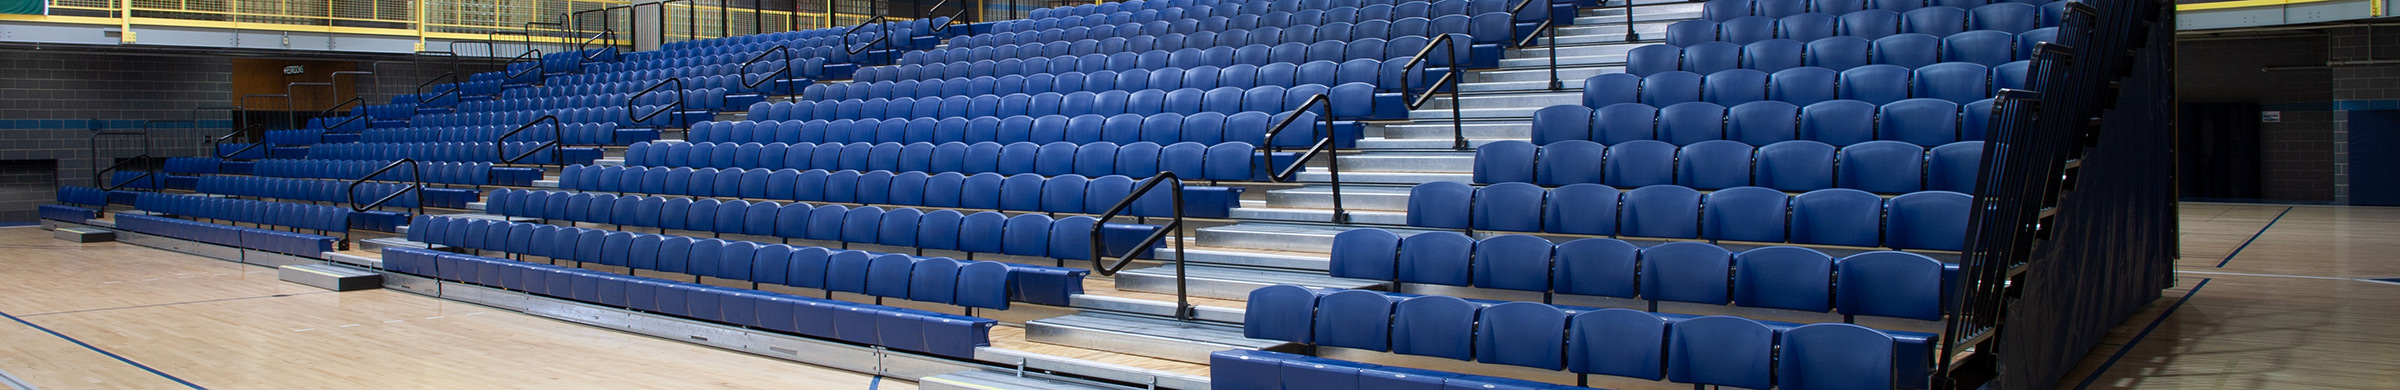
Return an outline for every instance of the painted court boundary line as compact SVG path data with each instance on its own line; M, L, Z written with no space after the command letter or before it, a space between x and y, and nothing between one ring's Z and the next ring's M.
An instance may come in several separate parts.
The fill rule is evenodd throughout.
M2084 379L2075 389L2082 390L2089 388L2099 377L2107 371L2122 358L2136 345L2142 341L2176 311L2193 297L2213 279L2204 278L2174 304L2170 306L2142 330Z
M35 324L4 312L0 312L0 316L36 329L109 357L173 381L193 389L205 390L206 388L110 352L47 328Z
M8 388L16 390L37 390L37 388L4 371L0 371L0 385L6 385Z
M2217 268L2222 268L2226 265L2243 250L2254 242L2290 211L2294 208L2288 206L2266 225L2241 245L2231 252L2214 267Z

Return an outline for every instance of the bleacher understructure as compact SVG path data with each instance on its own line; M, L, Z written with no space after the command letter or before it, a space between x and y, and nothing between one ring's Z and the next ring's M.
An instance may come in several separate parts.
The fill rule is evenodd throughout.
M1137 0L1034 10L1027 19L954 24L942 18L673 43L652 52L602 48L551 54L243 143L219 144L212 156L170 158L162 172L116 172L102 188L67 187L41 214L48 224L115 227L137 243L262 264L334 262L381 270L391 288L870 373L915 378L973 369L1006 370L1093 388L1348 389L1519 389L1706 386L1801 389L2048 387L2048 383L1998 381L1992 338L2033 244L2059 238L1999 239L2003 212L2047 217L2072 188L2039 185L2090 164L2045 153L2072 138L2035 113L2099 112L2158 84L2110 84L2089 102L2043 86L2124 77L2146 62L2067 57L2088 46L2142 54L2159 4L2127 0L1774 0L1644 1ZM1207 376L1010 349L1031 344L1206 367ZM2123 74L2081 74L2103 63Z

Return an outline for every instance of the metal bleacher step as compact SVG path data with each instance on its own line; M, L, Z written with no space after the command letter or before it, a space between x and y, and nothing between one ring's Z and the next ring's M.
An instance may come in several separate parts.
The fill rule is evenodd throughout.
M1431 139L1400 139L1378 138L1367 138L1356 141L1357 149L1364 150L1387 149L1437 149L1450 148L1454 146L1454 140L1449 138ZM1477 147L1494 142L1504 141L1508 139L1475 139L1471 138L1467 140L1470 148Z
M1011 374L980 370L972 370L919 378L917 388L923 390L1108 390L1121 389L1124 387L1105 387L1058 380L1019 376Z
M1380 136L1387 139L1435 139L1449 141L1454 137L1454 129L1450 121L1426 121L1422 122L1397 123L1378 125L1369 129L1369 136ZM1456 130L1458 134L1470 139L1488 138L1507 139L1528 139L1531 134L1531 124L1527 121L1477 121L1463 123Z
M1556 48L1563 62L1566 57L1616 56L1621 58L1634 48L1648 45L1644 43L1623 43L1604 43L1569 45L1562 45ZM1551 48L1547 46L1529 46L1506 51L1506 59L1529 59L1538 58L1546 60Z
M1472 183L1472 173L1434 172L1392 172L1370 171L1346 171L1342 173L1342 178L1345 183L1402 184L1419 184L1438 181L1445 181L1465 183ZM1331 182L1331 175L1326 172L1312 170L1295 175L1303 182Z
M1563 104L1578 104L1581 100L1581 92L1556 92L1540 91L1499 94L1484 94L1462 95L1454 99L1448 96L1438 96L1416 110L1442 110L1446 112L1454 101L1459 102L1462 109L1531 108L1540 108Z
M1078 294L1070 297L1070 306L1079 309L1143 315L1172 318L1175 314L1176 302L1093 294ZM1194 319L1232 324L1242 323L1245 312L1243 308L1232 308L1194 304L1192 313Z
M1187 323L1166 319L1102 313L1082 313L1030 321L1025 324L1027 339L1033 342L1107 351L1195 363L1206 363L1211 352L1234 349L1289 351L1299 349L1297 345L1279 341L1252 339L1243 336L1241 328L1201 323Z
M1343 189L1343 206L1352 211L1405 211L1410 188L1400 187L1348 186ZM1266 205L1270 207L1331 209L1333 197L1332 187L1324 185L1309 185L1304 187L1269 190L1266 195Z
M1546 63L1536 67L1519 69L1514 68L1477 71L1467 73L1467 78L1460 84L1471 84L1501 82L1547 82L1551 77ZM1562 65L1558 71L1558 77L1562 82L1583 80L1601 74L1622 72L1623 66L1575 66L1571 67ZM1525 90L1538 90L1547 86L1542 84L1534 84L1534 87Z
M1197 243L1211 247L1232 248L1249 248L1322 254L1329 252L1334 236L1353 228L1348 227L1255 222L1201 228L1195 235ZM1402 236L1407 236L1429 231L1425 230L1384 228Z
M1394 171L1467 173L1472 171L1475 154L1471 151L1442 151L1438 152L1369 152L1339 155L1339 161L1345 173L1353 171ZM1316 160L1311 163L1321 167L1322 160Z
M1328 208L1286 208L1244 205L1245 206L1231 210L1230 216L1240 219L1308 222L1330 222L1334 213ZM1405 224L1407 219L1404 211L1348 210L1350 223L1397 224Z
M1459 108L1457 117L1464 119L1478 119L1501 120L1513 119L1522 120L1530 118L1534 112L1544 107L1508 107L1506 108ZM1416 120L1439 119L1448 119L1453 117L1452 109L1444 108L1440 109L1424 108L1409 112L1409 119Z
M1193 265L1186 264L1186 284L1192 296L1245 301L1250 291L1263 287L1282 284L1348 289L1370 289L1385 285L1382 281L1340 278L1330 276L1321 271L1284 271ZM1160 266L1151 268L1131 269L1115 274L1116 288L1120 290L1166 294L1176 294L1175 266Z
M1541 80L1531 81L1509 81L1460 83L1458 87L1462 94L1548 91L1549 85L1546 78ZM1586 78L1569 78L1562 76L1560 81L1562 90L1580 91ZM1611 67L1609 72L1615 72L1622 67Z
M1604 55L1573 56L1563 55L1557 58L1557 64L1562 67L1573 65L1619 65L1625 62L1626 54L1608 54ZM1551 59L1547 56L1533 57L1517 57L1513 54L1507 58L1499 59L1497 66L1501 68L1518 68L1545 67L1550 64Z
M1187 245L1183 253L1191 264L1278 268L1317 271L1328 270L1329 260L1324 253L1314 253L1264 250L1245 248L1230 248ZM1175 258L1173 251L1162 251L1157 254L1158 259L1170 260Z

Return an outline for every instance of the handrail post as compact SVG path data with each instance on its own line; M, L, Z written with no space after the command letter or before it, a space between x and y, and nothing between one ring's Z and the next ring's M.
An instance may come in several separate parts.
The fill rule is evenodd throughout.
M1548 41L1548 71L1550 79L1548 85L1548 89L1554 91L1563 89L1563 84L1558 75L1558 62L1557 39L1555 31L1555 17L1544 20L1520 41L1515 46L1520 48L1530 46L1534 40L1539 39L1542 35L1547 34L1551 37ZM1520 12L1526 7L1537 2L1539 0L1524 0L1513 6L1509 12L1512 16ZM1513 38L1517 25L1513 23L1510 26Z
M1458 82L1464 77L1459 74L1464 72L1457 60L1456 41L1451 34L1438 34L1405 63L1402 69L1402 91L1408 109L1417 109L1430 102L1434 96L1439 95L1443 87L1449 87L1448 94L1452 101L1450 107L1454 141L1453 148L1463 150L1469 148L1469 144L1463 135L1463 119L1461 113L1462 102L1458 94ZM1420 65L1425 65L1430 72L1429 57L1436 48L1444 49L1448 67L1441 77L1429 85L1427 90L1413 98L1405 98L1406 94L1414 90L1412 72Z
M1330 110L1330 97L1320 94L1311 97L1300 106L1268 129L1265 140L1268 180L1272 182L1291 181L1300 170L1321 152L1329 157L1328 167L1334 199L1334 207L1330 221L1336 223L1348 223L1349 215L1343 204L1339 170L1338 149L1333 138L1334 118ZM1276 137L1296 121L1301 113L1308 112L1312 107L1324 110L1317 125L1303 124L1311 129L1313 143L1307 151L1294 159L1293 163L1279 170L1273 167L1273 157L1282 151L1275 141Z
M626 105L628 116L635 124L645 122L663 113L674 111L681 111L686 105L687 96L681 78L667 78L627 98ZM672 82L675 87L674 92L677 96L676 101L649 113L636 116L636 102L643 97ZM689 119L678 113L676 117L682 128L689 130Z
M425 188L421 171L421 166L416 159L404 158L388 164L383 167L350 182L346 187L344 193L345 201L354 212L363 212L378 208L390 201L395 199L404 192L413 192L417 200L411 209L412 215L422 215L425 204L422 190ZM356 187L386 172L398 167L406 163L412 175L410 179L413 183L379 199L369 204L361 204L357 202Z
M1624 2L1621 7L1625 18L1625 24L1626 28L1624 42L1635 42L1639 41L1638 33L1635 27L1635 21L1632 0L1619 0Z
M1094 272L1104 276L1113 276L1120 272L1136 258L1153 251L1153 247L1170 235L1174 236L1175 266L1177 285L1176 321L1189 323L1193 318L1193 306L1189 303L1188 275L1186 267L1185 237L1183 233L1185 214L1184 184L1174 173L1163 171L1138 183L1136 188L1093 222L1089 230L1089 251ZM1154 232L1113 262L1109 261L1104 239L1105 227L1108 222L1125 212L1144 196L1164 183L1171 183L1169 189L1172 209L1170 223Z

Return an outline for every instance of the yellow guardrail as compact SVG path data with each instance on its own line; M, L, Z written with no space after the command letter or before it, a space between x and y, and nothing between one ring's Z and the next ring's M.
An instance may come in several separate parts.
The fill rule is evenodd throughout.
M587 35L605 28L624 35L632 30L627 0L48 0L49 15L4 15L0 20L90 25L112 25L122 28L122 42L136 42L134 26L163 26L416 37L421 47L425 39L470 40L573 44L579 41L577 26ZM661 36L671 41L714 38L801 29L823 28L844 22L856 25L872 15L719 8L726 0L691 0L662 4ZM569 17L578 12L613 8L576 17Z

